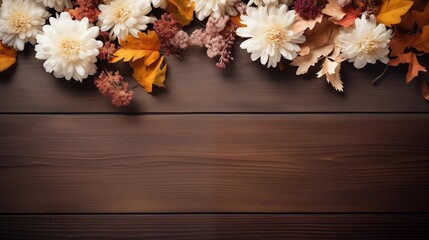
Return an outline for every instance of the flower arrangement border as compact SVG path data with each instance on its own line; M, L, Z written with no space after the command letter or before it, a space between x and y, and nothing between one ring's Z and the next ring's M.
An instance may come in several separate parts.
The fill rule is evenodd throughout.
M427 0L212 0L0 0L0 72L6 70L16 62L17 52L34 45L37 59L43 60L43 67L57 78L82 81L95 74L94 83L100 93L110 99L113 105L118 107L130 105L135 92L110 63L105 69L96 68L99 62L114 63L120 61L128 62L133 71L133 77L140 86L150 93L154 87L165 87L167 72L165 57L174 57L185 54L188 47L204 48L208 57L218 59L214 67L225 70L234 57L236 39L241 38L240 48L248 52L252 61L258 61L269 68L297 67L296 75L307 74L310 68L319 67L317 78L325 78L339 93L345 90L340 76L342 63L350 61L357 70L380 61L387 67L374 81L378 81L389 67L408 64L408 71L405 77L406 84L419 77L422 97L429 101L429 89L427 81L422 73L426 72L427 63L422 56L429 53L429 4Z

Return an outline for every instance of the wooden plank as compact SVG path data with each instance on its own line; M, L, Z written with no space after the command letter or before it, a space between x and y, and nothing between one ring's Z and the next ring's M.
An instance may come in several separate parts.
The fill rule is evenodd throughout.
M216 69L214 60L208 58L201 49L195 48L189 50L181 60L175 57L168 58L169 68L165 91L157 89L155 94L146 94L142 88L135 88L135 101L129 108L117 109L94 88L92 79L83 83L54 78L51 74L46 73L42 66L43 62L35 59L34 52L30 50L20 53L17 66L8 71L0 74L0 112L149 112L153 113L158 112L429 112L429 104L421 97L417 81L409 85L404 84L406 66L390 70L379 87L374 87L370 82L383 71L384 65L369 66L363 70L356 70L349 64L345 64L342 70L342 77L345 82L345 93L341 94L332 89L324 79L315 78L316 69L308 76L295 76L295 67L289 67L283 72L265 67L255 62L251 62L249 55L244 51L237 51L236 60L228 70L224 71ZM136 85L126 64L119 64L114 66L122 72L131 85Z
M131 116L97 115L0 115L0 213L31 213L174 212L384 212L417 212L429 210L429 127L429 115L218 115L150 115Z
M184 239L188 240L197 239L295 239L318 239L335 240L354 239L379 240L383 239L396 240L404 240L427 239L429 232L429 218L427 214L421 215L402 214L396 215L363 214L356 215L340 214L342 215L330 214L317 215L309 214L257 214L225 214L173 215L168 214L164 215L60 215L48 216L44 215L28 216L0 216L0 235L5 239L42 239L46 240L69 239L119 239L123 240L130 239Z

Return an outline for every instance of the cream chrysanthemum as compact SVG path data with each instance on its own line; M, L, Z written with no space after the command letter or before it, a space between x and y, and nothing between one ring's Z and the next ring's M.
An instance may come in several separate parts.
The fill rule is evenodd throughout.
M205 19L205 18L211 16L215 18L219 18L225 15L226 12L229 15L233 16L237 15L237 12L234 6L237 2L237 0L191 0L193 1L195 5L195 10L194 8L197 18L201 21Z
M167 7L167 0L148 0L152 3L153 7L158 8L166 9Z
M109 5L100 4L99 8L101 12L99 16L99 20L97 25L101 27L101 31L110 31L110 36L114 39L118 38L121 39L125 39L126 36L130 34L138 38L138 32L147 28L147 24L152 22L152 19L146 15L151 11L151 7L149 1L145 0L113 0Z
M44 6L33 1L15 0L5 0L1 6L0 15L0 40L6 45L13 47L17 50L22 51L26 42L30 42L31 44L35 44L35 39L37 34L41 33L41 30L46 20L50 15L46 10Z
M46 7L53 8L57 11L60 12L64 10L64 8L72 8L73 6L71 0L35 0L38 2L43 3Z
M252 4L254 4L258 6L265 5L278 5L279 3L280 2L289 6L293 3L293 0L250 0L247 5L250 6Z
M349 62L354 62L354 66L359 69L364 67L368 63L374 64L378 60L386 64L389 60L388 56L390 39L392 38L392 30L386 28L384 24L376 24L376 17L372 14L368 20L365 14L362 17L355 20L355 26L341 30L338 36L338 40L340 45L343 58L348 59Z
M296 33L294 31L293 25L295 21L295 10L288 11L288 7L285 5L280 5L279 7L273 6L248 7L246 11L247 15L241 15L241 21L245 26L237 29L237 34L240 36L248 39L241 43L240 47L250 53L252 61L254 61L260 58L260 62L264 65L268 63L268 67L276 67L282 56L287 59L291 60L295 58L300 50L298 43L302 43L305 41L305 37L302 32Z
M50 25L43 26L43 34L37 35L37 45L35 46L36 54L36 58L46 60L43 65L48 73L53 73L56 78L64 77L68 80L73 79L81 81L91 75L95 74L97 69L95 64L97 55L100 53L98 49L104 46L102 42L95 39L99 33L99 27L90 27L88 19L86 17L79 21L73 20L68 12L64 12L57 18L49 18Z

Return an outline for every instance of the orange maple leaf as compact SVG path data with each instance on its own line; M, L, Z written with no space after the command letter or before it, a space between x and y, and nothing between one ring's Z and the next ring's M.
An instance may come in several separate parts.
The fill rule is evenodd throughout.
M424 26L422 32L418 35L416 40L414 44L413 45L417 50L429 53L429 25L425 25L427 26Z
M113 58L108 62L113 63L122 60L126 62L130 61L134 61L143 58L147 61L145 65L149 65L158 59L160 56L159 49L160 51L160 42L155 31L148 31L148 33L146 34L142 32L138 32L139 39L129 34L124 41L120 41L121 48L116 51Z
M381 3L380 9L377 15L377 21L384 24L389 27L390 27L395 24L397 24L401 22L401 16L402 16L408 12L408 11L414 3L413 1L407 0L382 0L382 5Z
M406 34L401 34L400 31L396 31L393 37L390 42L390 48L393 50L389 53L391 57L396 57L404 53L405 49L412 47L415 41L416 37L416 35Z
M393 66L397 66L400 64L404 63L408 63L409 65L408 72L406 76L406 82L408 83L412 81L418 75L419 71L426 72L426 68L420 65L417 58L415 54L411 52L408 53L405 53L400 55L396 58L391 60L388 64L388 65Z
M175 20L179 22L182 26L185 26L189 24L193 19L194 7L194 3L189 0L167 0L168 6L167 11L168 9L168 12L174 15Z
M163 83L166 77L167 65L162 68L161 67L164 57L162 56L150 65L146 65L144 59L140 59L135 61L130 64L134 70L133 76L140 85L148 92L152 92L153 85L160 87L164 87Z
M0 72L1 72L7 69L11 66L16 62L16 52L14 48L4 46L0 41Z
M355 20L360 14L351 7L347 7L349 8L346 8L346 15L340 20L335 22L335 23L340 25L346 28L354 24Z
M425 27L424 26L429 24L429 2L425 7L423 11L424 12L421 12L414 10L411 11L411 15L415 18L415 20L419 26L421 28Z

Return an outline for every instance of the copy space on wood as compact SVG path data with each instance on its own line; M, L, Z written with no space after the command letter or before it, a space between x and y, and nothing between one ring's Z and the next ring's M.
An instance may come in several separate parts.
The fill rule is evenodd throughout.
M232 212L405 212L428 211L429 193L429 137L429 116L423 115L145 115L136 116L101 115L2 115L0 119L0 213L71 213Z

